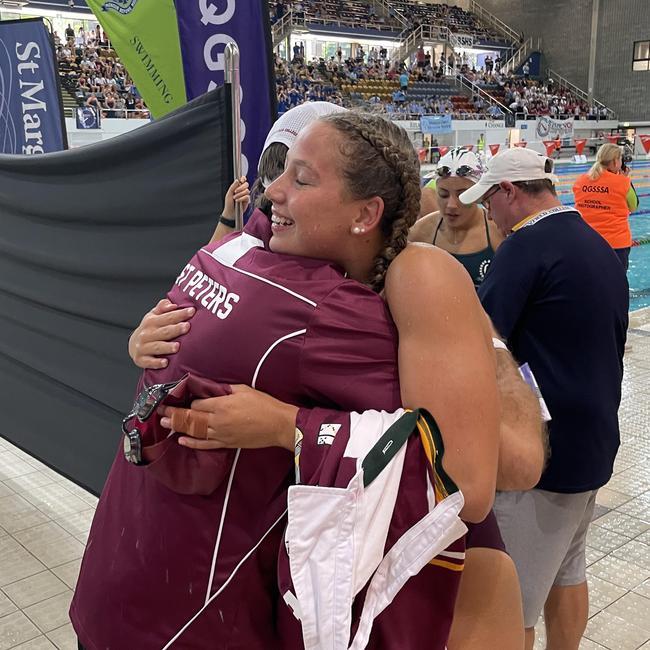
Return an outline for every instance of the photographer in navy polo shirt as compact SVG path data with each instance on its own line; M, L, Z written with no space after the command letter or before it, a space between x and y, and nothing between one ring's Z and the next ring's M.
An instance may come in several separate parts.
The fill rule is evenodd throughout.
M544 608L548 647L577 650L588 620L588 595L585 571L585 540L598 489L608 483L619 444L618 410L620 401L624 350L628 320L628 288L624 270L608 243L590 228L575 209L561 205L554 190L553 161L528 149L514 148L494 156L480 181L459 197L466 205L481 201L505 237L478 292L484 307L520 364L527 362L535 375L549 411L550 460L535 490L498 493L494 508L506 547L516 564L522 588L527 650L533 650L535 625Z

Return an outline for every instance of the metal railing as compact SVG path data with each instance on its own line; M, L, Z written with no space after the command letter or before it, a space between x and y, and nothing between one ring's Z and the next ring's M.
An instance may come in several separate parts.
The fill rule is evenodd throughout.
M273 48L276 48L283 40L289 36L296 27L303 31L307 31L310 26L332 26L345 27L354 29L396 33L396 29L393 25L378 23L372 23L356 21L351 19L326 17L318 18L307 15L302 11L299 16L293 11L289 11L279 20L272 27L272 40Z
M398 61L403 61L408 57L415 52L421 43L434 42L450 43L451 32L446 26L426 25L421 25L414 30L404 35L404 36L396 57Z
M575 113L560 113L551 117L551 119L558 120L564 120L573 118L577 121L593 121L597 122L610 118L599 117L597 114L584 116L576 116ZM536 113L527 113L519 111L514 113L516 121L534 121L541 117L550 117L547 115L543 115ZM578 125L576 128L580 128Z
M607 119L616 119L616 113L601 102L597 100L589 98L589 94L569 81L558 73L549 68L547 71L547 78L552 79L553 81L559 88L567 90L582 100L589 103L599 109L599 113L604 109L607 113Z
M396 30L394 26L380 23L375 23L361 22L350 19L338 18L318 18L307 16L301 24L303 26L308 27L309 25L316 26L324 25L327 26L331 26L348 27L362 30L385 31L395 34Z
M408 20L401 11L397 9L393 6L389 4L388 0L373 0L375 5L381 9L385 16L389 17L393 17L401 26L403 30L409 30L410 24Z
M301 18L294 15L292 10L282 16L282 18L272 25L272 40L273 48L275 48L286 38L290 35L294 26L300 26L304 27L304 12Z
M512 112L511 110L482 88L476 83L471 81L459 73L454 73L453 77L457 85L464 90L468 90L473 94L478 95L489 102L491 106L497 107L505 115Z
M240 73L240 52L238 46L234 43L228 43L225 48L225 84L230 87L231 119L232 153L233 163L233 177L238 180L242 174L242 158L240 106L241 96ZM239 231L243 230L243 211L241 203L235 202L235 230Z
M500 71L503 75L512 72L526 61L532 52L541 51L541 38L533 39L533 37L529 37L516 51L512 57L502 66Z
M388 118L392 121L414 121L426 116L451 115L452 119L459 120L498 120L503 118L495 118L486 113L468 113L456 111L451 111L447 113L426 112L424 113L410 113L406 112L402 113L391 113L387 112L379 113L378 114Z
M101 119L150 119L150 112L148 108L138 109L127 109L107 108L99 107L99 111L102 113L112 114L104 117ZM72 107L67 105L64 109L64 117L69 118L75 118L78 106Z
M470 0L470 11L476 15L477 17L496 31L502 34L506 39L516 43L520 41L520 34L487 10L474 0Z

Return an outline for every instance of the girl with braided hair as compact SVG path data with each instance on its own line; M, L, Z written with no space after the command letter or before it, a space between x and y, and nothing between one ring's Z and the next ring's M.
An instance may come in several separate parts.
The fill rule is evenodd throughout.
M475 327L481 338L473 343L487 342L491 348L491 331L474 293L466 291L468 284L461 268L434 247L414 246L407 248L409 230L416 220L420 203L419 165L416 154L406 132L389 121L362 113L346 112L322 117L301 132L288 154L284 173L266 188L265 195L272 203L270 250L276 253L297 255L334 262L351 278L368 285L376 292L384 292L400 334L400 356L412 346L441 352L431 341L431 328L423 311L422 322L415 323L411 311L423 296L437 295L436 310L448 318L455 308L444 304L445 299L459 303L457 316L470 331ZM456 424L445 429L453 432L459 454L455 460L448 458L448 467L466 497L465 520L481 522L490 507L482 488L493 481L491 464L478 461L473 468L463 442L470 448L477 444L470 430ZM431 375L423 349L417 349L405 364L400 358L400 375L403 392L406 384L410 393L404 405L440 406L441 400L431 395L431 386L420 382L421 377ZM438 344L448 350L460 348L458 360L468 354L458 322L453 332L461 337L455 345ZM473 489L482 495L475 510L472 506ZM452 382L446 381L440 395L452 389ZM491 441L487 437L483 451L489 450ZM459 370L449 368L450 377ZM419 373L411 370L419 365ZM454 366L455 360L447 359Z
M263 431L240 430L217 449L203 450L165 428L169 416L152 407L142 420L125 417L125 451L119 450L96 512L70 613L83 648L212 649L231 648L296 650L304 647L301 627L277 587L277 560L283 537L288 487L295 482L297 408L320 406L340 412L371 410L396 411L400 406L428 408L439 424L445 444L444 467L464 495L463 519L480 522L490 509L494 493L497 461L498 401L490 330L465 271L443 252L425 246L404 246L419 205L418 159L404 130L376 116L344 114L325 118L304 129L289 152L284 173L265 189L272 206L271 220L259 211L253 214L244 231L202 248L182 270L168 296L170 304L197 310L177 352L167 355L167 366L144 371L138 406L169 389L173 405L190 414L206 415L220 395L242 404L249 396L244 383L282 400ZM464 550L457 546L412 576L376 620L366 647L386 650L446 647ZM306 428L299 462L303 480L329 446L332 433L307 437ZM394 514L408 521L410 509L430 499L413 475L406 473L400 486L411 496ZM382 289L393 310L394 324L379 293ZM215 435L208 420L203 434ZM396 324L400 332L398 356Z
M389 265L408 242L408 232L417 217L420 202L419 169L412 145L405 131L385 120L370 119L368 115L351 112L323 117L309 127L313 140L319 148L331 161L324 182L304 159L295 160L295 154L289 151L285 173L267 187L264 195L272 202L272 223L273 237L269 245L274 252L304 255L337 262L350 273L349 267L359 280L378 292L382 290ZM351 237L342 237L350 208L355 209L364 200L369 201L365 211L351 227ZM338 144L338 156L345 163L339 166L336 157L332 158L332 135ZM303 190L292 195L286 191L291 182ZM299 210L299 218L293 220L290 216L294 209ZM339 189L343 179L344 191Z

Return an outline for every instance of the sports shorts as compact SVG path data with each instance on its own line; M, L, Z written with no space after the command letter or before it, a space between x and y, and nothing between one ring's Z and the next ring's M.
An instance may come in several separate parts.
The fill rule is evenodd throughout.
M518 573L522 592L525 628L534 627L542 611L552 586L574 586L586 581L586 560L585 556L586 536L593 514L597 490L572 494L558 493L536 489L526 491L498 492L495 501L494 510L506 548L514 562Z

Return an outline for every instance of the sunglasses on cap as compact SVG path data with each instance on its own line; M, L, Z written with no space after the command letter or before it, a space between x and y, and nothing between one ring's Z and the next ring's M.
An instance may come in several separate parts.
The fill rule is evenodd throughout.
M468 165L462 165L458 167L454 170L450 167L445 165L437 168L436 172L439 177L443 178L447 178L453 175L460 177L475 176L480 175L480 171L477 169Z

